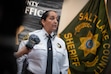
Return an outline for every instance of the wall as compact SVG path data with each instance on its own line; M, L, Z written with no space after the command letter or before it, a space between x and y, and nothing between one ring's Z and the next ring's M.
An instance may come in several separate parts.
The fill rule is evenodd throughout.
M89 0L64 0L63 6L62 9L60 21L58 30L58 34L61 33L61 32L72 20L77 14L84 6L88 1Z
M111 25L111 0L107 0L107 5L108 5L108 13L109 13L109 18L110 18L110 25ZM111 26L110 27L111 27Z

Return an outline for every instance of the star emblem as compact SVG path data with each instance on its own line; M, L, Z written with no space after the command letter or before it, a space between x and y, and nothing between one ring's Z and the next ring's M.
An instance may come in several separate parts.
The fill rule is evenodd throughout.
M84 57L85 57L89 54L91 53L92 54L96 55L97 48L101 45L100 44L97 40L98 38L98 34L95 34L93 37L93 33L92 35L91 31L89 31L86 37L81 37L80 40L81 44L79 48L79 49L84 51Z

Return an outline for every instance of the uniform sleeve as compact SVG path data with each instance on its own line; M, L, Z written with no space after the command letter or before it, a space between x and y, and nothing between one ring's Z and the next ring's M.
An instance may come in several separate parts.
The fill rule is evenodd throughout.
M61 74L68 74L69 65L68 54L66 49L65 48L63 59L62 57L61 66Z
M23 64L24 61L27 56L26 54L22 56L18 58L17 57L17 62L18 70L17 74L21 74L22 70ZM26 39L25 41L21 41L21 42L18 49L19 51L24 45L25 47L25 45L27 41Z

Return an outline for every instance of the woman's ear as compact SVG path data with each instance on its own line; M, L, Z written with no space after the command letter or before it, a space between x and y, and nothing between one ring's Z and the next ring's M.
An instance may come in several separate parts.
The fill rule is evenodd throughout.
M41 21L41 22L43 26L45 26L45 22L43 18Z

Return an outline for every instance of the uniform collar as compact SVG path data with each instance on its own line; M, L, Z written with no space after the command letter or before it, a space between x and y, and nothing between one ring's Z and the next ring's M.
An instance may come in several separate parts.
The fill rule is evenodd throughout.
M43 27L42 29L44 38L48 38L49 35ZM52 38L53 40L57 34L58 33L53 32L50 34Z

